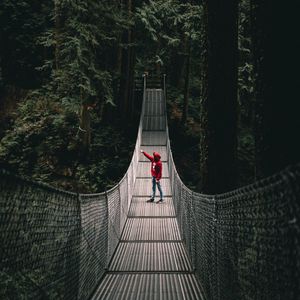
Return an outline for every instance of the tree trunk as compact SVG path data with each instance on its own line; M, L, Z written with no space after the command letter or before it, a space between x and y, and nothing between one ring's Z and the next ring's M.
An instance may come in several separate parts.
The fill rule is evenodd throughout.
M90 115L87 104L83 104L81 105L80 114L80 118L79 137L80 137L83 148L85 155L89 150L89 149L91 141L91 129L90 124L91 120L90 119Z
M121 72L120 85L119 95L120 103L120 112L123 118L128 120L128 116L131 116L131 111L132 107L131 103L132 99L133 80L134 74L133 72L134 68L135 56L133 46L132 46L134 34L132 28L129 28L123 35L123 43L128 45L127 49L123 49L122 56ZM129 19L132 17L132 0L127 0L126 4L127 6Z
M189 86L190 70L191 50L191 40L188 36L186 39L186 45L185 64L185 73L184 96L183 111L181 120L182 124L185 124L187 120L188 111L189 97Z
M212 194L226 192L236 187L236 164L237 142L237 65L238 51L237 36L238 28L237 24L238 10L238 5L237 0L221 1L223 0L206 0L204 3L204 18L206 35L204 59L204 83L201 102L201 123L200 160L202 192Z
M136 55L135 48L132 46L130 50L129 65L129 84L128 103L128 115L131 121L132 119L133 121L134 113L134 88L134 75L135 63ZM133 43L135 38L135 29L133 28L131 32L131 43Z
M256 0L251 0L252 24L252 32L255 76L255 90L256 102L255 113L256 169L256 177L259 178L267 176L279 171L289 165L299 163L300 149L298 138L299 134L299 107L296 102L298 93L298 76L290 70L291 66L298 71L296 64L298 60L298 54L296 48L291 44L294 38L293 29L299 28L299 24L289 24L290 22L294 23L295 18L288 16L293 21L281 22L279 28L274 29L273 1L269 0L260 1ZM278 37L282 40L277 44ZM289 7L289 12L293 12ZM289 47L285 46L290 43Z
M60 0L54 0L54 12L55 38L55 67L57 71L59 68L59 62L60 44L60 25L61 27L60 20L60 13L61 15L60 8Z
M184 55L180 52L182 51L174 50L173 49L171 56L171 67L169 72L166 73L170 76L170 80L174 83L174 86L179 87L183 86L182 85L182 77L184 66Z
M268 66L270 57L268 54L268 37L267 32L269 31L267 23L263 18L267 16L268 12L263 11L266 7L266 1L261 1L251 0L252 33L254 61L255 85L255 120L254 124L255 140L255 156L256 178L260 178L267 174L268 164L269 159L267 157L267 152L270 156L271 142L270 137L270 130L273 130L268 126L272 124L270 112L273 110L270 106L272 100L271 91L271 81L270 66Z

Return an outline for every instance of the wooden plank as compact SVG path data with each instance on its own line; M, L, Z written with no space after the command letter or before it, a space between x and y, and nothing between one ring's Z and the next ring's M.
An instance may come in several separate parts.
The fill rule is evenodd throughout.
M153 240L154 241L165 241L172 240L170 241L180 240L180 235L178 226L176 218L158 218L160 219L152 218L129 218L126 223L121 239L122 240L132 241L136 240L149 241ZM160 206L159 204L155 206Z
M134 190L133 192L133 196L149 196L149 198L152 194L152 178L146 179L137 178L135 182ZM164 196L172 196L170 182L170 180L166 178L162 178L160 181L160 182ZM159 197L159 192L157 186L156 189L156 196Z
M158 274L160 273L152 274L118 274L108 274L103 281L92 298L92 300L101 300L99 299L113 300L117 299L128 300L140 299L147 300L204 300L194 274Z
M143 130L152 131L150 130L154 131L165 130L166 128L166 119L164 115L160 116L145 116L143 122Z
M147 116L165 116L165 105L163 102L159 101L147 101L145 102L145 106L144 115Z
M165 203L163 205L154 203L150 203L146 202L149 198L150 197L133 197L128 217L157 217L166 216L171 217L175 216L175 210L173 205L172 200L169 196L164 198Z
M166 132L156 131L143 131L142 134L142 140L141 144L143 148L144 145L152 146L155 145L162 145L160 146L166 145Z
M146 91L145 98L146 102L164 102L164 97L163 90L160 88L154 88L152 89L146 89Z
M183 243L179 242L171 242L165 243L155 242L131 243L121 242L116 251L115 256L109 268L110 271L145 271L143 272L152 271L186 271L184 272L192 271Z
M151 154L155 151L161 153L163 164L163 176L161 183L164 195L164 202L160 204L146 202L152 193L151 165L144 155L140 154L136 180L128 218L119 244L109 267L109 271L94 295L92 300L105 299L113 299L134 300L138 299L161 300L203 300L200 289L190 264L184 244L182 243L174 208L168 171L166 146L166 131L157 131L165 128L165 107L163 101L163 91L159 89L146 89L146 115L143 123L144 129L153 131L142 131L142 149ZM159 193L157 189L156 194L159 200Z

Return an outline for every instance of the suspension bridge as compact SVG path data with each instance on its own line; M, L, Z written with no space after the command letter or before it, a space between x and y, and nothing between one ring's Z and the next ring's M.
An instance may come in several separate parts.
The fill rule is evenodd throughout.
M300 233L299 218L300 214L299 193L300 166L292 166L273 176L237 190L221 195L202 195L189 190L180 179L173 160L167 124L165 82L160 87L150 88L144 77L143 104L135 148L131 162L123 179L113 188L103 193L93 194L77 194L55 189L44 184L29 181L1 170L0 216L1 242L0 299L171 299L228 300L251 299L300 299ZM151 193L150 164L140 152L141 148L150 153L157 151L162 155L163 169L161 184L165 195L164 202L160 204L146 202Z

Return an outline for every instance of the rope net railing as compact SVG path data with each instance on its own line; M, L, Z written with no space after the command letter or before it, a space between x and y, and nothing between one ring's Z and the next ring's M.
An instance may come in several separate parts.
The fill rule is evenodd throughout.
M143 107L142 109L137 138L132 160L126 173L122 179L116 186L104 193L92 194L79 194L62 191L46 185L17 177L4 171L0 171L0 268L0 299L59 299L82 300L89 299L105 272L118 243L127 217L133 190L139 158L142 133Z
M275 175L257 182L251 185L221 195L207 195L196 193L185 186L178 174L173 160L169 137L168 128L167 129L167 145L168 163L174 205L181 234L190 257L191 262L206 299L215 300L246 300L250 299L263 300L293 300L300 299L300 165L293 166Z

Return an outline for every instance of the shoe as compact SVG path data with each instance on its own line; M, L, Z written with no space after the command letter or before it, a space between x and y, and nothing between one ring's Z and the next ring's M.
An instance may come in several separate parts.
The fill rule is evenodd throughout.
M154 198L150 198L150 199L145 202L154 202Z
M163 199L161 199L155 203L158 203L156 204L163 203Z

